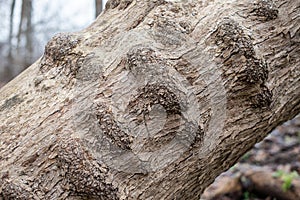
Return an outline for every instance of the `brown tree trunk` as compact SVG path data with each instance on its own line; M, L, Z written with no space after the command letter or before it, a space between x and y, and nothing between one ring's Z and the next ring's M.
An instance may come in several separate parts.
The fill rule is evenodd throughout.
M14 18L15 4L15 0L12 0L11 5L10 12L10 16L9 31L9 37L8 39L9 45L8 58L10 62L12 58L12 48L13 44L12 46L13 32L13 24Z
M81 32L57 35L46 45L43 57L0 90L0 160L0 193L4 199L174 199L199 199L201 193L219 174L231 166L257 142L263 139L273 128L300 112L300 64L299 2L294 0L266 1L239 0L183 1L165 1L109 0L103 14L89 27Z
M15 0L12 0L10 9L10 13L9 30L8 44L9 46L8 53L6 58L7 58L8 63L9 64L5 65L4 73L0 76L3 81L7 82L12 79L13 75L13 62L14 64L13 55L13 41L12 43L13 37L13 24L14 18L15 4Z
M33 30L32 17L32 13L33 9L32 0L26 0L26 25L25 36L26 40L25 47L26 52L25 57L25 62L26 66L24 66L24 69L31 65L33 61Z
M21 13L17 37L17 47L18 55L23 55L24 57L24 69L25 69L32 63L33 51L33 38L32 40L33 35L32 16L32 0L22 0ZM23 37L24 35L24 48L21 48L22 35ZM22 49L24 51L25 49L25 55L24 52L21 53Z
M96 19L101 12L102 12L103 8L103 4L102 0L95 0L95 17Z

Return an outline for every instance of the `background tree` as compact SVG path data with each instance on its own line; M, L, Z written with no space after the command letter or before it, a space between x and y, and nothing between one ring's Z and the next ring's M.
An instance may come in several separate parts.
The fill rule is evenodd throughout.
M13 36L13 26L14 18L15 4L15 0L12 0L11 4L10 13L9 30L9 36L8 40L9 44L7 45L9 45L8 56L7 54L8 63L12 63L13 61L13 52L12 54L13 48L12 42ZM12 77L12 68L7 65L6 64L4 71L5 74L4 77Z
M7 82L22 71L34 61L41 56L46 43L55 33L62 32L68 32L81 29L91 23L94 18L94 11L95 9L94 0L81 1L77 0L72 1L71 7L63 4L69 4L68 0L63 2L58 0L49 1L45 0L36 1L18 0L11 0L9 1L0 1L0 16L1 14L0 31L0 82Z
M103 4L102 0L95 0L95 17L96 17L101 13L103 8Z
M32 4L32 0L22 0L21 13L17 37L17 46L18 54L21 54L21 51L26 53L24 67L27 68L33 61L33 32L32 15L33 9ZM26 44L24 44L24 49L20 50L21 41L21 37L24 36L24 40L22 41ZM12 6L12 8L15 3L15 1L13 1ZM12 10L13 12L13 7Z

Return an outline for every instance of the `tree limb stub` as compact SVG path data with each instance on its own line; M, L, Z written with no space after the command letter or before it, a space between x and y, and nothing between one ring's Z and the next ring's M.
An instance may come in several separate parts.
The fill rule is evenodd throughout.
M294 117L300 110L300 69L299 65L300 41L299 5L298 1L284 0L170 1L109 0L105 10L92 25L80 32L55 35L46 45L44 56L16 78L1 89L0 104L0 198L7 199L199 199L202 192L221 172L229 168L249 149L279 124Z

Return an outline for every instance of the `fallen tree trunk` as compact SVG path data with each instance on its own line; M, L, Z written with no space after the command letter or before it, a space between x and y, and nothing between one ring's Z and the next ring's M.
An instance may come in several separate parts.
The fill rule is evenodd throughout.
M260 167L248 165L238 165L236 169L235 175L223 175L219 176L213 184L206 189L202 196L203 199L209 200L228 199L226 198L235 199L243 199L243 195L247 194L250 196L249 194L253 195L260 199L266 199L267 197L271 197L276 199L289 200L295 200L300 198L300 179L296 176L291 175L296 172L287 173L283 173L283 176L278 176L279 171L274 171L271 169ZM290 176L284 180L284 176Z
M300 198L300 180L292 179L291 180L291 184L290 188L284 189L284 181L279 178L274 177L274 174L263 171L249 171L246 175L247 181L249 181L248 189L252 192L259 193L257 194L268 196L268 195L273 197L277 199L290 200L295 200Z
M208 1L161 1L109 0L105 10L92 25L81 32L57 35L46 45L43 57L16 78L1 89L0 106L0 198L6 199L198 199L202 191L222 172L234 164L240 156L268 134L273 128L300 112L299 21L299 3L295 1L252 1L248 0Z

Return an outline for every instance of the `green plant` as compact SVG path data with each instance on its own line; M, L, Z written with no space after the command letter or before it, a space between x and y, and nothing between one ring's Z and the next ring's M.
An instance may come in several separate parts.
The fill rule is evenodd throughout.
M249 200L250 198L250 193L247 191L246 190L243 194L243 199L245 200Z
M237 170L238 170L239 163L236 163L236 164L232 166L229 170L233 172Z
M285 192L289 190L291 188L293 179L299 177L299 174L295 171L288 173L287 173L282 170L280 170L276 171L273 175L273 177L275 177L280 178L283 182L282 186L282 190Z
M255 194L248 191L244 191L242 197L243 200L245 200L256 199L257 197Z
M250 157L250 152L247 152L242 156L241 161L245 161L249 159Z

